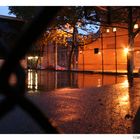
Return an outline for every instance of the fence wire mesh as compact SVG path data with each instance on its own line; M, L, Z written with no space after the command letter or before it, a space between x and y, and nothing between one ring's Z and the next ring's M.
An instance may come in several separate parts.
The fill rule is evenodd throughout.
M46 28L50 23L58 11L60 11L61 7L43 7L39 14L36 17L30 24L29 26L25 28L23 32L19 38L16 42L12 50L8 50L1 45L0 44L0 49L2 52L6 52L5 59L5 60L0 70L0 93L6 97L0 102L0 118L4 117L5 115L15 107L18 106L26 112L41 126L45 133L55 134L59 131L53 126L52 125L48 118L42 113L40 109L29 100L25 97L25 72L23 68L22 68L20 64L20 60L25 56L31 46L31 45L40 35ZM15 75L16 79L16 84L12 85L9 81L11 75Z

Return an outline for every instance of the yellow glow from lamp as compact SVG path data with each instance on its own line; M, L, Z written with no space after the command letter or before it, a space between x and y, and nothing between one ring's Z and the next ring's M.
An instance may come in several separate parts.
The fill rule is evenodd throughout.
M35 77L35 88L37 91L38 87L38 76L36 72Z
M31 56L28 57L29 61L30 60L34 58Z
M138 29L138 24L135 24L134 27L134 29Z
M109 27L108 29L107 27L106 32L109 33L110 31Z
M38 56L35 56L35 59L38 59Z
M128 54L129 50L128 48L124 48L124 53L127 54Z
M117 28L115 26L113 29L113 32L116 32L117 30Z
M128 80L124 80L124 82L122 84L123 87L128 87L129 85Z

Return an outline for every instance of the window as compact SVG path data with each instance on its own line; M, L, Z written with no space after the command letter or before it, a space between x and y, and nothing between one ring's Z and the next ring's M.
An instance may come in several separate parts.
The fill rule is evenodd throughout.
M98 54L99 52L99 48L94 48L94 54Z

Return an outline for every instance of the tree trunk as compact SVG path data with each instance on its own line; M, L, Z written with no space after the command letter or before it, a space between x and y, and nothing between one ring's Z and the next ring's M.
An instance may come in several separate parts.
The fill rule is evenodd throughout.
M72 49L71 47L69 57L68 66L68 70L71 71L71 67L72 69L71 65L72 67L72 61L74 53L74 52L76 45L76 35L77 31L75 26L74 26L72 40Z
M134 61L134 43L133 28L132 13L132 7L129 7L128 10L128 35L129 35L128 39L129 49L127 57L127 69L128 79L133 79L133 75Z
M74 48L73 44L72 47L70 51L69 58L68 66L68 70L71 71L71 70L72 66L71 68L72 64L72 60Z

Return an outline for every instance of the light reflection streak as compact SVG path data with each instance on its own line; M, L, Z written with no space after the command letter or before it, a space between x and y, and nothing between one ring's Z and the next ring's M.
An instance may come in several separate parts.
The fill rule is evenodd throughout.
M37 72L36 72L32 70L28 70L28 89L32 89L33 91L33 89L37 90L38 88L38 76Z
M35 77L35 89L38 89L38 76L36 72Z
M64 87L66 88L61 88L58 90L64 91L73 90L69 87ZM75 89L74 88L74 90L75 90Z
M101 87L102 83L101 85L101 79L98 79L98 83L97 87Z
M120 97L120 104L123 105L129 105L129 97L128 93L126 93Z
M120 108L124 109L123 110L123 113L125 113L129 112L130 108L130 98L128 89L129 85L128 80L126 80L120 85L124 88L124 92L121 92L124 94L120 94L118 100L119 98L119 102Z
M129 87L129 85L128 80L124 80L123 84L122 82L122 87Z

